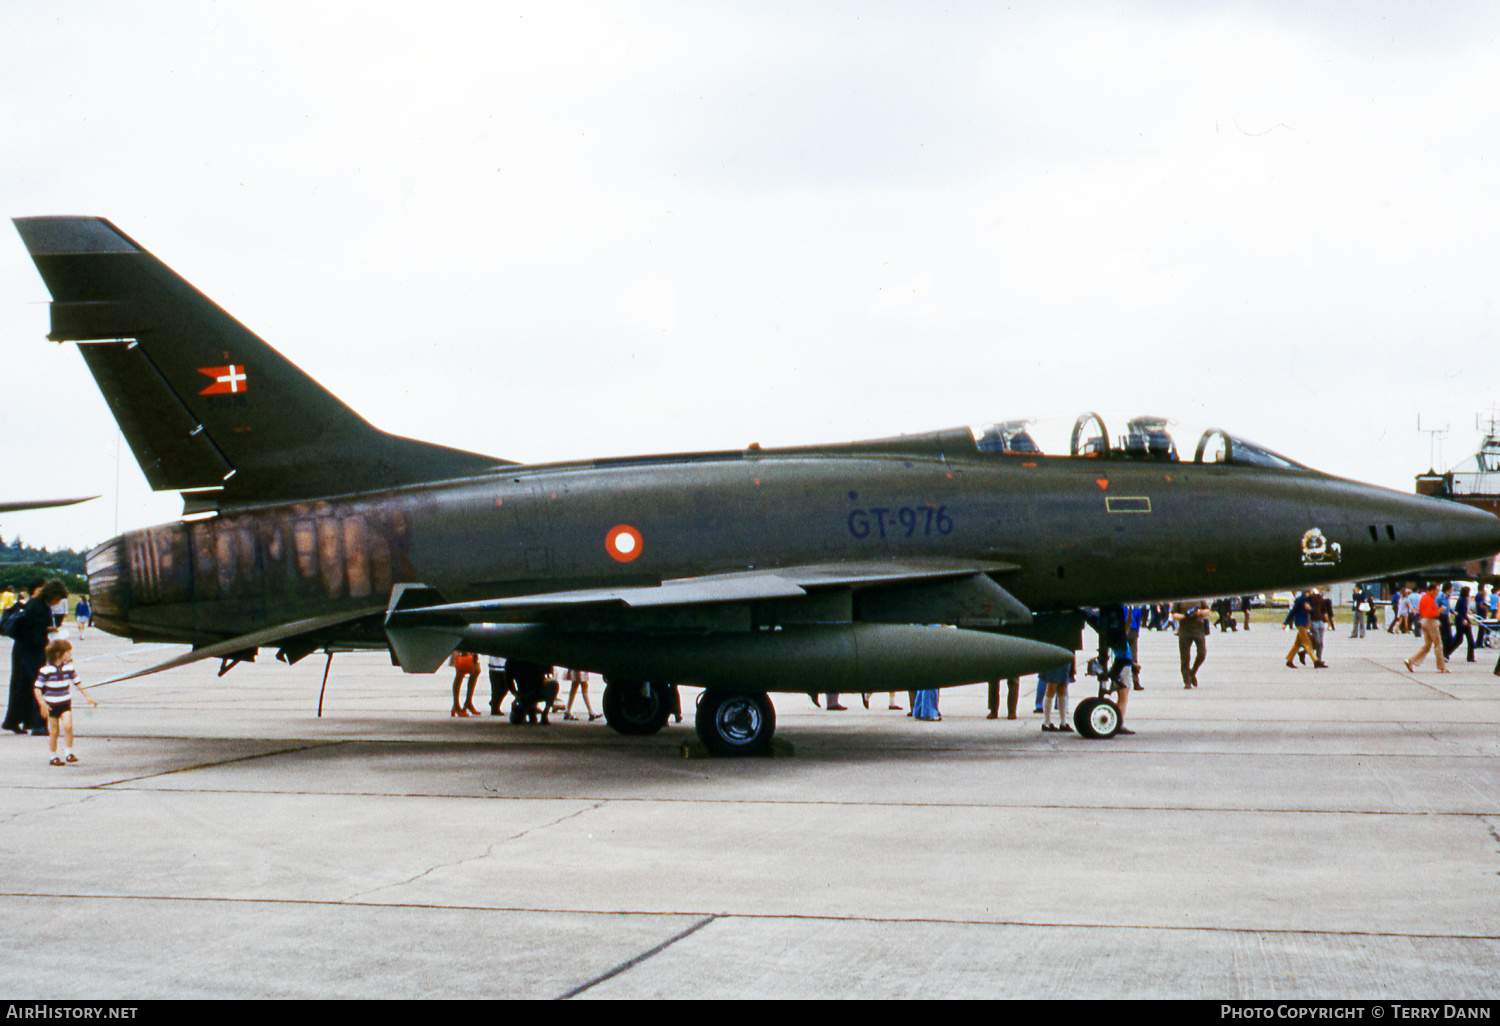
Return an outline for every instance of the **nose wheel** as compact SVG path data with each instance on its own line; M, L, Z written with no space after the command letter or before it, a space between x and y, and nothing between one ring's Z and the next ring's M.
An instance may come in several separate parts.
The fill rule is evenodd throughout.
M709 689L702 694L697 707L695 725L700 741L714 754L722 756L757 755L768 751L775 728L775 710L766 693L732 693Z
M1119 730L1121 724L1119 712L1115 704L1104 698L1092 697L1079 702L1075 711L1075 726L1079 735L1086 738L1110 738Z

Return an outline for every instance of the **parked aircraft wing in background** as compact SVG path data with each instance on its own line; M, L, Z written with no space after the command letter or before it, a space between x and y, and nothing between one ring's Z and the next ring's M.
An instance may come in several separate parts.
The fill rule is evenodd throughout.
M40 509L61 507L85 502L100 497L96 495L76 498L40 500L31 500L0 502L0 513L4 513Z

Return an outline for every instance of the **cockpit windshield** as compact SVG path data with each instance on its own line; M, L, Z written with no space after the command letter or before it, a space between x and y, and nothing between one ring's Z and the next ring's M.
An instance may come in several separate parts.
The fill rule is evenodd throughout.
M1217 429L1210 429L1200 438L1195 462L1223 462L1281 469L1310 469L1271 450L1241 438L1228 435ZM1222 448L1210 451L1206 447L1217 438L1222 440Z
M989 452L1027 454L1040 454L1041 451L1026 430L1026 426L1033 422L1026 420L1015 420L992 425L984 429L976 438L976 444L980 451Z
M1118 459L1206 464L1235 464L1280 469L1310 469L1269 449L1213 427L1197 429L1164 417L1146 415L1124 418L1109 414L1109 422L1123 425L1123 431L1112 435L1104 414L1089 411L1069 423L1052 419L1021 419L1004 421L972 429L977 448L982 452L1006 455L1063 455L1075 457ZM1187 450L1180 452L1175 437L1195 439L1190 457Z

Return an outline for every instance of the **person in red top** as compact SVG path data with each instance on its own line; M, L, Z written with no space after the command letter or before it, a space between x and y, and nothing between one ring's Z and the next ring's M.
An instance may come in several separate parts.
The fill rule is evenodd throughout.
M1415 655L1404 662L1409 672L1414 672L1416 666L1421 664L1429 650L1433 650L1439 673L1450 672L1447 668L1439 631L1439 618L1441 612L1437 604L1438 585L1434 582L1428 585L1418 604L1418 610L1424 642L1422 647Z
M478 656L474 653L460 649L455 651L450 661L455 670L455 676L453 686L453 705L450 716L457 717L479 716L480 714L473 706L472 699L479 672ZM467 678L467 691L462 707L459 699L461 686Z

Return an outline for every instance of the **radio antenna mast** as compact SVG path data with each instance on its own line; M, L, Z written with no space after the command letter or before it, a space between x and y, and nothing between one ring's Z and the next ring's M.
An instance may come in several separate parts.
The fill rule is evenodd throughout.
M1449 433L1450 425L1446 425L1440 429L1423 429L1421 426L1419 413L1417 427L1419 433L1429 433L1429 472L1435 473L1434 451L1441 452L1441 439Z

